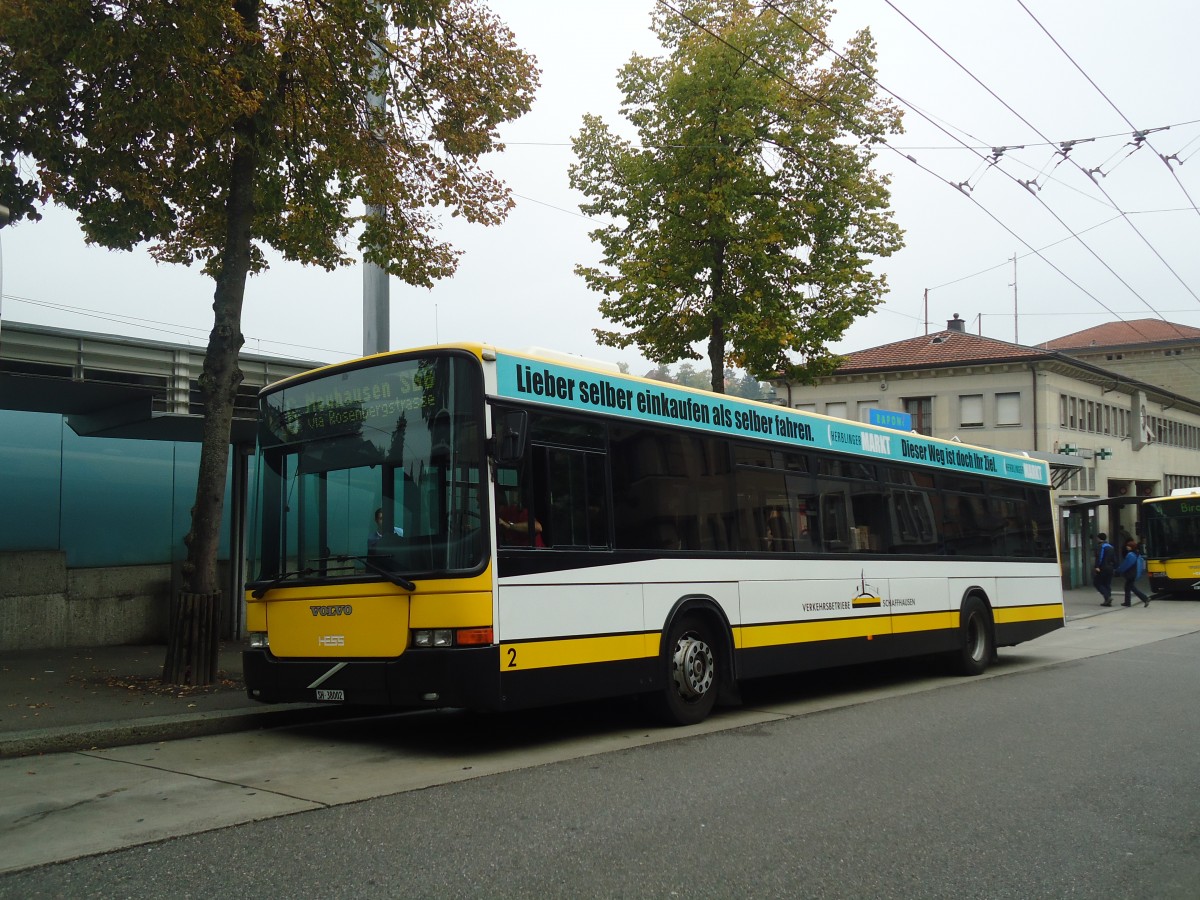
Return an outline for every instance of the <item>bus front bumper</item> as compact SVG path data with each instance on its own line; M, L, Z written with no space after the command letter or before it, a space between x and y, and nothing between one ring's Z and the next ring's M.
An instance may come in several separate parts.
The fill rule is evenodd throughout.
M1153 594L1195 594L1200 591L1200 580L1193 578L1177 579L1168 577L1161 573L1151 573L1149 577L1149 585Z
M267 703L301 702L408 708L462 707L485 710L500 708L498 646L473 648L410 650L393 659L283 659L273 656L266 647L243 651L243 670L248 698Z

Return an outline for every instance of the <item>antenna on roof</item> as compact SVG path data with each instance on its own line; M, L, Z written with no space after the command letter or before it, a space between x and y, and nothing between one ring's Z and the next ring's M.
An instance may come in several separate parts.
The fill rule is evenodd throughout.
M1014 251L1013 259L1013 276L1014 280L1011 286L1013 289L1014 313L1014 343L1019 343L1018 334L1017 275L1017 255Z

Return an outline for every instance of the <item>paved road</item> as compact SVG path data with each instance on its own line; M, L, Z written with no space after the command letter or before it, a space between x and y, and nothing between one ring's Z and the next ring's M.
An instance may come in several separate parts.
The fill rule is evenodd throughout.
M756 685L743 705L690 730L647 728L625 702L495 717L434 713L6 761L1 767L0 868L28 870L0 877L0 896L155 896L178 874L185 896L235 890L251 897L290 891L326 896L587 894L599 895L887 895L970 896L1049 896L1066 886L1083 896L1114 896L1113 887L1155 878L1150 896L1195 896L1197 798L1197 637L1168 638L1200 630L1196 604L1163 604L1155 610L1094 617L1005 654L993 674L981 679L948 679L918 664L856 670L849 682L822 675ZM47 868L42 863L143 844L176 834L195 836ZM1189 893L1173 893L1174 878L1190 874Z

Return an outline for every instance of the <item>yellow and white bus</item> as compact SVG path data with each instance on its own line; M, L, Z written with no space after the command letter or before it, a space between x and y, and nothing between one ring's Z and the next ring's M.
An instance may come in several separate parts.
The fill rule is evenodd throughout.
M1147 557L1147 572L1152 593L1161 595L1182 594L1195 594L1200 591L1200 488L1185 488L1174 490L1170 496L1144 499L1141 503L1139 515L1144 538L1143 554Z
M1030 458L646 380L539 351L522 353L466 344L386 353L289 378L263 390L246 615L251 639L244 670L249 696L266 702L317 701L412 708L449 706L499 710L627 694L651 694L667 721L698 723L744 679L914 655L943 654L967 675L984 671L999 646L1018 644L1064 625L1047 465Z

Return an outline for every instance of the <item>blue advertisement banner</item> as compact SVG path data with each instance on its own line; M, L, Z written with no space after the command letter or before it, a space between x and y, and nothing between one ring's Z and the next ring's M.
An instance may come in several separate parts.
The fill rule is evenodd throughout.
M498 394L503 397L583 412L600 413L643 422L688 427L711 433L770 441L784 446L835 451L876 459L916 464L963 473L972 473L1041 485L1049 484L1048 466L1044 462L921 436L822 417L780 407L765 407L730 397L699 394L670 385L636 381L617 374L600 373L498 352L497 356Z

